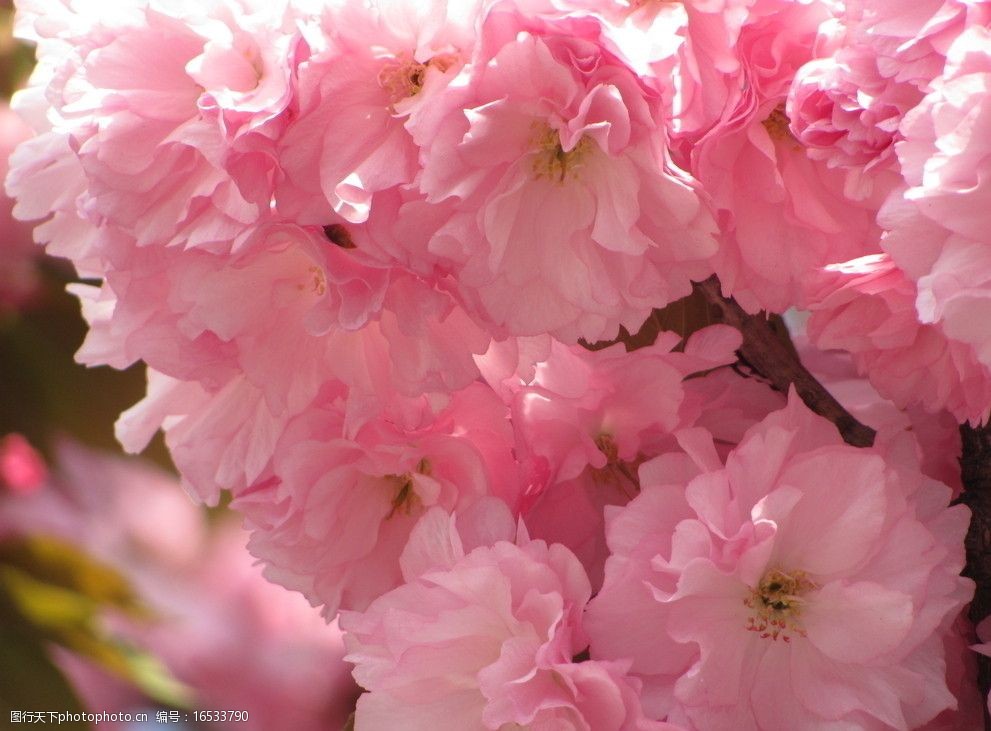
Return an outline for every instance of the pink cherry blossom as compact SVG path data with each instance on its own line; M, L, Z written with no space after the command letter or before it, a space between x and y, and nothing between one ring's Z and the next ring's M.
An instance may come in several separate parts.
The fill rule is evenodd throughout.
M658 97L600 43L599 24L586 17L569 23L569 35L540 23L529 24L509 6L501 6L484 21L476 59L433 102L433 110L408 125L420 146L423 170L418 184L430 203L453 200L453 212L428 244L457 279L460 295L494 331L517 335L551 334L567 342L612 338L621 324L635 332L654 306L661 306L689 293L691 278L703 278L710 272L703 260L715 252L711 220L689 180L665 160Z
M333 617L339 607L362 609L380 595L400 583L399 557L419 516L432 507L462 511L482 497L494 495L515 508L517 488L516 469L512 457L512 437L505 406L479 384L455 395L448 407L417 428L402 429L389 419L371 420L351 432L339 400L330 400L290 421L274 450L271 466L252 486L235 492L234 507L245 515L253 534L249 550L269 564L267 575L279 583L302 592L315 605L323 605L327 618Z
M662 332L653 345L627 353L621 344L593 352L580 347L555 344L548 359L538 364L532 381L518 388L513 401L513 422L517 435L516 457L533 472L546 475L546 484L528 484L528 505L524 507L524 517L531 536L564 544L580 557L595 587L601 586L603 565L608 554L603 529L603 507L627 503L637 492L636 470L640 463L666 450L676 429L691 425L697 414L694 403L686 399L682 381L689 376L733 362L740 340L737 331L725 326L713 326L692 335L681 352L672 352L680 340L676 333Z
M787 109L795 136L805 145L809 156L846 171L846 189L849 197L861 199L888 191L899 183L899 166L893 146L903 138L900 128L904 116L921 101L933 81L943 70L947 47L966 25L988 14L978 3L970 5L956 0L938 0L916 3L909 8L884 0L844 3L837 19L822 26L817 45L818 58L803 66L796 76L789 97Z
M920 731L955 731L966 728L979 728L983 720L986 699L982 697L976 681L978 675L976 658L971 643L974 633L974 627L965 615L961 615L950 632L944 635L946 666L945 670L947 686L957 700L957 708L945 710L931 721L920 727Z
M779 311L804 302L806 281L819 266L876 251L880 232L873 219L880 197L867 201L846 194L845 174L810 156L792 133L784 106L795 75L812 57L813 44L821 24L830 18L830 6L822 2L795 3L778 0L761 0L755 3L718 3L701 5L688 16L687 41L680 51L684 86L674 122L676 158L698 179L712 198L724 239L712 262L726 295L733 295L747 310L769 309Z
M900 409L891 401L885 398L859 373L854 356L841 350L820 350L814 347L801 329L792 329L792 337L804 364L838 401L858 420L876 430L875 446L884 449L908 449L912 461L918 460L921 473L951 487L955 500L963 489L960 473L961 439L958 420L946 410L934 413L917 404Z
M258 478L288 420L306 410L322 390L345 389L352 404L352 418L398 399L463 388L479 376L473 356L486 350L490 338L443 292L402 270L383 268L354 250L337 247L320 231L287 224L273 224L258 228L238 255L224 256L196 250L124 248L128 266L107 273L102 288L78 284L72 289L81 299L91 331L76 358L90 365L108 363L122 369L140 358L155 370L146 402L124 416L119 433L128 450L140 450L163 423L183 476L205 500L215 500L220 488L238 489Z
M941 323L930 325L920 323L916 310L916 288L887 256L879 255L829 267L831 280L818 295L808 326L810 340L821 349L843 349L851 353L860 372L867 376L880 393L902 407L917 403L931 413L947 409L960 421L982 422L991 414L991 369L980 361L974 348L968 343L949 337Z
M642 493L625 508L609 514L608 536L613 555L606 567L606 585L591 605L587 622L593 658L632 659L631 673L645 679L644 704L648 712L685 720L698 729L831 728L838 722L864 729L917 728L956 703L941 673L930 670L943 662L943 637L972 593L973 583L958 576L964 561L962 541L970 516L963 506L947 508L951 490L922 475L903 453L897 461L876 450L859 450L843 445L832 425L809 412L793 393L787 407L752 429L722 464L703 431L686 432L680 441L699 474L685 485L670 481L679 477L673 457L662 457L641 467ZM627 631L635 625L663 628L647 636Z
M16 200L13 210L14 216L21 221L44 220L34 228L34 240L46 246L46 251L53 256L70 258L80 276L100 277L103 270L99 248L102 233L82 216L76 204L86 193L86 177L65 135L39 131L37 136L24 142L10 155L5 187L6 193ZM45 116L48 106L40 87L18 92L12 106L22 118L32 118L35 129L46 130Z
M220 0L207 6L149 4L131 1L115 13L93 14L70 3L21 3L17 25L21 36L39 43L39 68L32 79L32 91L44 89L50 112L30 115L44 139L35 148L49 151L49 159L26 161L29 165L55 167L67 153L75 156L86 182L76 202L76 211L96 225L113 225L133 236L139 245L174 243L225 251L246 226L269 214L272 160L270 129L289 100L289 78L300 38L294 24L300 12L285 2L270 4L249 0Z
M991 164L991 151L987 144L990 109L985 91L991 83L991 57L988 28L975 24L960 35L949 48L945 74L934 81L930 93L904 120L900 129L905 139L896 146L908 187L890 200L879 219L890 229L883 244L894 260L918 285L917 309L922 323L940 323L947 336L972 345L980 363L991 366L991 340L981 323L985 322L991 284L986 272L989 260L988 227L989 188L987 181Z
M432 0L422 4L405 4L379 0L370 4L340 3L330 5L323 14L317 50L299 69L297 102L298 111L279 143L280 165L287 179L277 192L280 207L305 223L326 222L331 210L356 223L368 219L373 193L412 182L418 167L418 150L405 126L442 89L471 57L480 3L475 1Z
M785 112L791 121L790 128L811 159L824 161L829 168L839 168L845 172L845 193L852 199L877 199L900 183L894 146L901 117L921 99L922 93L912 84L897 84L881 76L876 68L877 58L870 50L852 45L843 46L831 56L810 61L798 71L789 94Z
M528 452L551 462L555 479L570 479L588 467L605 468L610 458L626 461L636 460L638 454L654 452L652 446L691 417L680 412L684 398L682 382L687 376L734 362L741 339L738 332L727 326L716 325L693 334L677 352L682 339L674 332L661 332L653 345L628 352L621 343L596 351L554 343L549 357L537 364L531 381L517 386L514 402L514 422L528 444Z
M686 409L697 415L694 420L694 426L703 427L712 434L718 451L724 456L731 447L739 443L747 431L773 411L777 411L785 405L785 395L767 387L767 383L755 378L742 377L735 369L723 368L707 374L704 378L694 378L684 383L686 394Z
M144 448L160 427L166 432L166 441L191 493L210 503L216 503L221 489L240 491L258 479L268 466L276 445L291 419L319 408L322 401L339 398L346 406L348 422L356 426L385 414L403 424L422 425L421 413L443 407L448 389L467 386L478 372L470 349L484 350L484 335L448 299L424 297L415 288L396 299L395 307L407 302L423 309L424 321L402 320L395 311L384 311L382 320L353 333L338 331L312 338L299 320L276 332L286 348L275 353L250 330L248 342L258 346L243 355L261 368L256 375L275 374L270 380L252 378L246 373L231 375L227 362L219 380L190 381L149 370L149 389L144 400L123 414L117 425L117 436L128 451L137 452ZM273 294L291 308L320 300L320 295L310 291L314 275L305 268L294 270ZM83 309L89 313L95 337L99 337L107 311L96 301ZM103 356L84 347L83 355L96 361ZM205 363L215 367L218 357ZM301 356L295 363L285 357ZM180 361L188 367L191 358ZM112 332L105 342L112 343Z
M468 551L453 520L437 510L427 514L411 540L407 554L420 556L403 564L406 583L374 601L365 613L343 612L341 622L357 681L368 690L358 701L355 730L374 731L388 728L474 730L520 728L548 731L552 729L674 731L674 727L645 720L637 696L637 683L625 675L623 662L572 662L587 642L581 627L581 614L591 589L579 562L565 547L519 537L510 543L511 522L491 535L504 538Z
M986 3L963 0L923 0L908 6L893 0L865 0L857 3L846 3L845 16L858 30L857 41L870 45L877 58L877 68L881 75L898 83L910 83L923 90L927 90L931 83L943 71L948 47L968 23L979 23L989 19Z

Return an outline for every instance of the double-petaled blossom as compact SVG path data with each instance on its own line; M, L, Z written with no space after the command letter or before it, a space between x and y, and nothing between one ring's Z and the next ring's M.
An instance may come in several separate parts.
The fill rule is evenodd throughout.
M418 149L407 127L472 58L475 30L481 16L479 1L432 0L417 4L377 0L370 3L331 2L323 11L318 31L312 31L314 54L299 67L293 120L278 142L279 164L285 176L276 193L281 208L300 220L312 223L328 221L332 211L355 223L368 219L375 193L413 182L418 170Z
M21 36L39 43L39 66L19 104L40 133L32 148L31 175L11 179L20 199L34 199L22 215L34 216L39 205L85 218L93 226L116 228L133 237L138 246L170 244L227 251L242 237L245 227L269 215L273 172L271 144L291 95L290 79L301 40L296 24L301 12L290 2L261 3L256 0L216 0L203 4L130 0L106 12L93 12L67 2L45 3L24 2L19 5L18 29ZM44 172L62 168L69 191L46 188ZM73 251L73 244L59 236L56 243L63 252ZM62 199L69 192L76 199L71 203Z
M679 435L683 452L660 457L641 467L642 493L624 509L610 512L607 535L613 554L607 564L605 585L591 605L587 622L593 658L632 659L631 673L645 680L644 703L651 716L684 719L696 729L836 728L836 723L863 729L907 729L920 727L957 702L945 685L944 639L974 585L960 576L969 511L962 506L947 507L952 491L918 472L909 451L894 443L870 451L845 446L829 423L811 413L793 394L787 407L752 428L723 464L704 430L690 430ZM685 485L680 479L688 466L699 473ZM636 625L657 628L648 634L626 631Z
M921 101L933 80L943 71L947 46L975 16L983 14L978 4L969 5L958 0L938 0L916 3L910 8L884 0L867 0L842 5L833 19L822 24L816 46L816 58L799 69L789 94L787 109L793 132L811 157L846 173L846 193L853 198L878 200L900 182L900 169L894 145L902 139L900 126L905 115Z
M512 420L517 436L516 455L527 475L544 478L527 484L523 515L531 536L566 545L581 559L596 589L601 585L602 568L608 554L605 543L603 510L606 505L624 505L639 491L636 475L638 465L670 447L673 431L692 425L698 416L698 403L685 393L684 379L736 361L734 351L741 341L738 332L726 326L714 326L694 334L678 352L679 338L673 333L661 333L653 345L630 352L619 344L597 351L555 343L548 358L536 364L533 379L515 384L512 400Z
M668 163L660 97L605 46L600 23L592 17L570 18L560 26L525 18L512 4L501 4L486 17L473 61L433 102L433 108L411 126L423 163L418 185L429 203L450 203L451 212L426 246L455 279L461 298L493 331L516 335L551 334L567 342L613 338L621 324L635 332L652 309L689 294L691 279L704 278L710 271L705 260L716 251L713 222L689 178Z
M991 150L987 142L991 129L991 107L987 93L991 86L991 32L986 24L974 24L958 36L947 51L946 72L932 83L932 90L904 119L900 128L904 138L896 147L907 186L901 195L892 196L880 219L890 230L883 244L894 260L918 286L917 310L922 323L939 323L948 336L972 345L981 363L991 365L991 339L984 324L991 310L991 278L988 274L991 252L989 205L991 201Z
M404 584L379 598L363 613L345 612L340 620L357 681L369 691L358 700L355 729L403 728L412 730L503 731L511 729L594 731L677 731L672 725L650 721L643 716L637 694L639 683L625 675L626 663L573 660L588 645L582 626L582 612L592 589L577 557L561 545L529 540L523 533L515 536L509 515L489 508L463 522L436 510L428 513L412 538L403 559Z
M759 0L755 2L691 3L686 29L686 43L679 50L682 87L675 110L673 143L679 160L698 179L714 204L721 231L721 245L712 262L725 294L734 296L748 310L766 309L780 311L806 302L808 282L820 266L877 251L880 232L874 221L877 200L861 200L845 191L845 174L807 153L802 140L794 136L785 107L794 77L813 57L813 46L821 25L832 17L829 3L796 3L783 0Z
M244 514L253 532L249 550L267 562L269 577L303 593L315 605L324 605L326 616L333 617L339 608L361 609L401 581L399 558L414 526L427 510L436 506L446 511L464 510L480 499L494 494L507 505L515 505L517 486L512 437L505 406L479 383L454 395L449 406L420 425L402 428L389 418L374 419L356 427L346 421L340 398L330 398L291 421L274 449L271 468L244 491L235 491L234 507Z
M924 324L919 322L916 307L916 287L884 254L829 267L823 287L811 308L813 313L808 322L810 340L820 348L849 351L860 370L882 394L902 408L918 403L933 414L947 409L961 422L970 421L975 424L986 420L991 412L991 368L980 360L972 344L948 337L942 323Z

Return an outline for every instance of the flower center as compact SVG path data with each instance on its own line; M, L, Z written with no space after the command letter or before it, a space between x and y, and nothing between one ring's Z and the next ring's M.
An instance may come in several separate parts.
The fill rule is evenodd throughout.
M799 570L788 573L775 568L764 575L756 588L744 600L744 604L752 610L752 615L747 619L746 630L758 633L761 638L780 639L789 643L792 633L804 637L806 634L797 621L805 602L804 595L818 587L806 575L804 571Z
M571 150L565 151L562 146L558 132L545 125L539 125L532 142L536 148L536 153L533 159L532 167L535 179L545 178L563 183L570 173L574 176L577 170L581 168L593 144L590 138L582 137Z
M388 62L380 71L378 77L379 85L387 91L393 104L415 96L421 91L424 85L428 69L433 67L443 73L457 62L457 56L453 54L439 54L431 58L425 63L418 62L405 54L401 54Z
M312 287L314 292L321 296L326 293L326 279L323 270L315 266L312 266L309 271L312 276Z
M618 448L612 435L605 433L601 433L594 440L595 445L607 460L606 466L594 471L602 481L613 486L621 492L626 499L633 499L640 490L639 480L636 474L636 463L632 466L618 457Z
M594 442L599 451L606 457L608 462L611 463L618 461L618 448L612 435L606 433L602 433L595 438Z
M388 479L396 486L396 491L391 501L391 509L386 517L387 521L399 512L409 516L420 503L420 499L416 493L413 473L408 472L401 475L390 475ZM415 473L429 476L432 472L432 467L428 459L424 458L418 462Z
M296 284L296 289L301 292L305 292L308 289L321 297L326 293L327 285L325 272L320 268L316 266L310 266L307 270L306 280L307 284L301 283Z
M778 104L762 122L771 139L777 141L787 141L797 145L797 141L792 133L790 127L790 120L785 111L784 104Z

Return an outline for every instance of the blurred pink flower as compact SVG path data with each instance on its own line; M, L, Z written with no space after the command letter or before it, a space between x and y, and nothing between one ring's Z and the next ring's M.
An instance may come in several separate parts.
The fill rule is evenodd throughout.
M285 726L303 731L322 731L342 728L353 710L358 691L343 657L345 652L342 636L335 621L329 624L300 596L268 582L246 549L247 533L229 524L213 530L195 564L173 582L146 587L143 596L163 619L147 627L131 627L121 632L162 660L177 679L194 689L199 707L248 710L248 722L230 722L227 727L264 731Z
M18 433L10 433L0 439L0 486L17 493L29 493L41 487L49 474L42 458L26 439Z
M140 461L100 455L70 442L63 442L51 480L29 494L9 493L0 500L0 533L55 536L69 542L120 572L154 616L147 622L107 612L102 623L109 635L153 654L194 693L198 707L248 710L248 722L229 723L225 727L269 731L285 721L293 728L313 731L342 727L351 711L357 691L345 665L342 636L300 597L266 581L245 548L247 534L229 523L209 528L205 513L183 494L175 479ZM146 704L139 691L79 656L64 651L56 657L92 711L131 710Z

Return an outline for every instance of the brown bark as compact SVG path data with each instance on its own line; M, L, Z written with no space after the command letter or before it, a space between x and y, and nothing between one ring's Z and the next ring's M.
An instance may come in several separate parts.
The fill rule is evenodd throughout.
M735 300L723 297L718 280L714 277L696 285L713 308L714 319L737 328L743 334L743 343L739 351L742 360L756 372L768 380L775 389L787 393L792 385L810 409L834 423L846 442L854 446L867 447L873 444L875 431L856 420L817 380L803 365L794 350L777 332L764 314L751 315L745 312Z
M972 510L972 518L966 539L967 565L964 573L976 582L976 592L970 608L969 616L975 625L991 614L991 425L976 428L964 424L960 430L962 439L961 476L964 489L962 500ZM982 697L986 697L991 686L991 659L982 655L978 660L978 681ZM991 721L985 707L985 729L991 729Z

